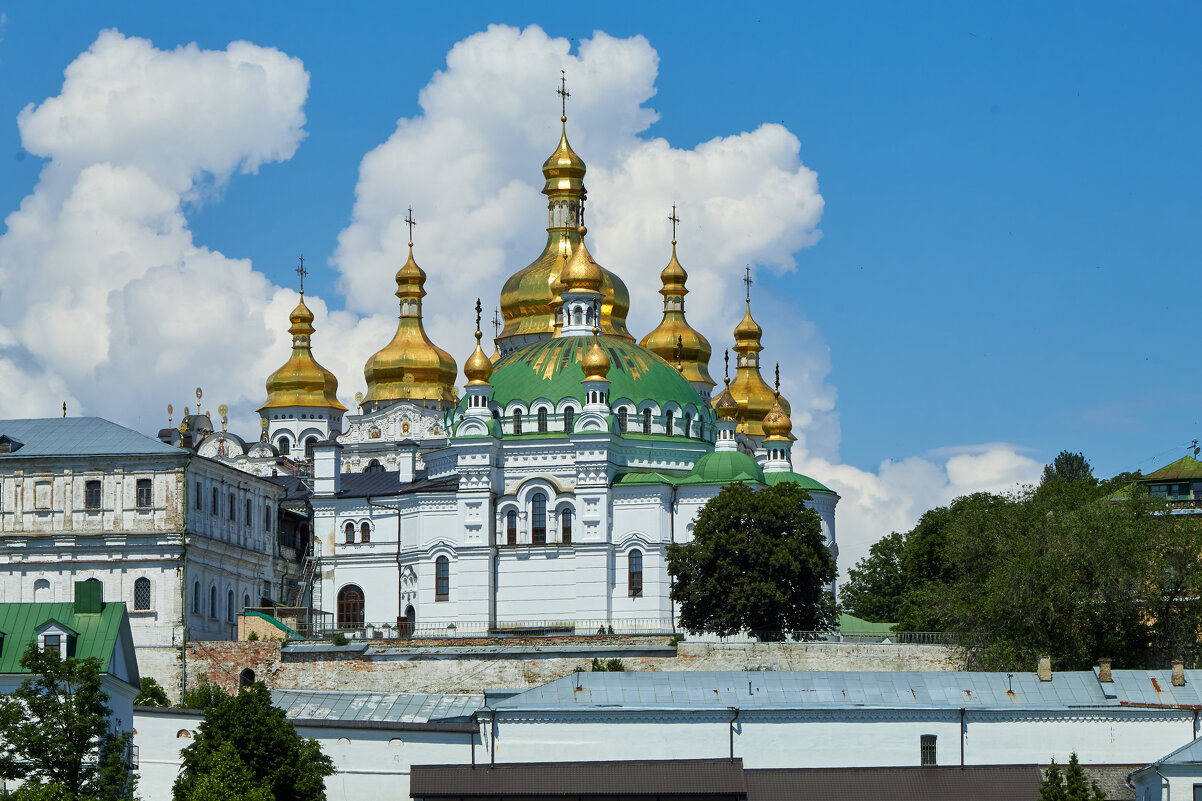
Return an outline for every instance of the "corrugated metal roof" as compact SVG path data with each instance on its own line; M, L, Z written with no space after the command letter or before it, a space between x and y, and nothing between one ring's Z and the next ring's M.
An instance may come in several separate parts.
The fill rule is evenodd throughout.
M113 602L105 603L101 612L92 614L75 614L73 603L0 603L0 631L4 634L0 654L0 673L11 674L29 673L19 663L29 643L35 639L35 631L47 621L53 620L77 632L73 656L80 658L96 657L100 660L102 673L109 670L111 657L116 647L125 611L124 603Z
M16 419L0 420L0 434L22 443L21 447L10 454L0 454L0 460L16 457L51 456L185 454L182 450L102 418L92 417Z
M480 796L495 798L513 796L524 798L565 796L570 797L653 797L672 796L744 798L747 792L742 759L726 759L610 761L595 762L525 763L474 766L470 765L414 765L411 770L410 793L413 798L458 798Z
M285 711L287 717L292 719L416 723L465 719L484 706L484 695L470 694L426 694L420 693L281 690L272 690L272 703Z
M668 708L896 708L1057 709L1123 705L1194 706L1202 702L1197 689L1202 686L1202 671L1187 671L1185 687L1171 687L1168 671L1114 671L1115 684L1101 685L1092 671L1056 672L1052 681L1042 683L1034 673L936 672L837 672L833 671L775 672L589 672L574 674L497 703L497 709Z

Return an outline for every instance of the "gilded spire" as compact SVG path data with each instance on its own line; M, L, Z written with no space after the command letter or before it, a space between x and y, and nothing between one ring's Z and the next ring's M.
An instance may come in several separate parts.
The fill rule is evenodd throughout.
M314 316L304 302L303 287L304 268L303 259L297 271L301 278L302 286L299 301L289 317L291 325L289 331L293 339L291 356L287 362L269 376L266 382L267 400L258 410L261 414L266 409L292 407L315 407L347 411L337 398L338 383L335 376L316 361L311 353L311 338L315 330L313 324Z
M478 298L476 304L476 329L475 333L476 341L475 349L464 365L464 373L468 381L468 386L487 386L493 372L493 365L491 361L484 353L481 345L482 333L480 327L480 322L482 306Z
M791 432L791 419L782 404L782 400L779 389L780 380L779 375L779 363L776 363L774 403L763 419L762 426L766 435L765 442L788 442L794 439Z
M746 286L745 314L734 330L734 350L737 354L736 375L729 387L732 396L740 406L742 417L737 432L756 437L761 437L765 434L762 422L776 401L776 396L759 373L759 354L763 349L761 344L762 330L752 316L750 306L750 288L752 282L749 265L743 280Z
M426 274L415 262L411 240L408 259L395 276L400 309L397 332L391 342L367 361L364 372L368 390L363 402L370 412L395 401L405 400L451 404L456 401L455 384L458 372L455 361L449 354L432 343L424 330L422 319L422 300L426 295L424 288ZM410 226L410 240L415 223L411 208L405 222Z
M669 218L673 231L671 259L660 275L662 287L659 291L663 298L663 316L660 324L639 343L670 363L677 364L682 375L704 396L708 397L715 383L708 373L708 365L712 350L705 337L689 325L685 317L685 303L687 274L677 258L675 229L679 221L674 204Z
M739 404L735 401L730 392L729 359L729 349L723 352L726 369L724 379L724 390L713 400L712 405L718 415L722 419L733 419L739 414Z

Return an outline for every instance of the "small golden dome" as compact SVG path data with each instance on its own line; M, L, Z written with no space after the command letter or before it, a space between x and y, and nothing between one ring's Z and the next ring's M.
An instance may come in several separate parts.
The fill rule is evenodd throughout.
M787 441L791 439L791 421L781 404L781 399L778 394L773 405L765 416L761 424L766 434L766 440Z
M748 300L744 317L736 327L734 349L738 355L736 374L729 387L732 396L740 406L741 417L738 432L752 436L764 436L762 421L776 402L776 396L759 372L759 354L763 349L760 343L762 330L752 317Z
M594 340L582 362L582 368L585 374L585 381L608 381L607 376L611 366L610 360L604 349L600 346L597 334L598 330L594 328Z
M652 351L674 366L679 362L680 373L691 383L713 388L715 384L708 371L708 364L713 351L707 339L687 323L684 312L684 297L689 293L685 285L688 275L677 259L675 239L673 240L671 260L660 275L662 284L660 293L664 298L664 308L661 323L641 340L640 345Z
M294 407L318 407L346 411L346 407L337 400L337 378L313 358L311 350L311 337L315 330L313 326L314 316L305 304L302 292L299 303L289 316L291 324L289 332L293 337L292 355L285 364L270 375L266 382L267 399L258 412L273 408Z
M458 399L455 387L458 372L455 360L446 352L431 342L422 325L421 299L426 295L424 289L425 273L415 262L411 244L409 257L405 265L396 274L397 296L400 300L400 312L396 334L390 343L367 361L364 372L368 390L364 399L364 405L374 409L393 401L405 400L453 403Z
M579 192L583 190L583 181L586 171L586 165L570 146L566 136L566 117L561 117L562 126L560 143L554 152L547 159L541 167L545 179L544 194L563 192Z
M719 418L728 420L733 419L739 414L739 406L732 396L728 386L713 400L712 405Z
M583 291L599 292L603 283L603 277L601 269L590 254L584 241L586 230L585 226L580 226L578 230L580 241L555 282L564 287L560 292Z
M479 315L480 303L478 299L477 304L477 330L475 331L476 343L475 349L464 365L464 373L468 381L468 386L487 386L493 371L493 363L484 353L481 346L482 333L479 328Z
M747 302L745 315L734 330L735 348L737 352L742 348L748 350L754 348L757 353L762 349L760 343L762 336L762 329L755 321L751 315L749 302Z

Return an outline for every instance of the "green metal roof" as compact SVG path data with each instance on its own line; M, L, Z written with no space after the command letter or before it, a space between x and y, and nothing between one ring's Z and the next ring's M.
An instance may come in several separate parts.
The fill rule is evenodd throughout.
M300 633L283 623L273 616L264 613L253 611L248 611L243 614L249 617L256 617L264 620L292 638L301 639Z
M583 405L584 400L582 360L593 337L565 336L541 341L507 354L499 360L490 381L493 388L491 400L503 407L516 400L527 403L542 398L555 403L567 398L575 398ZM674 368L654 353L633 343L603 335L598 339L610 359L611 366L608 376L611 400L629 399L636 404L649 398L662 407L666 402L675 401L682 409L691 406L707 421L713 419L708 405Z
M812 493L822 493L836 495L834 491L812 478L795 472L765 472L764 477L765 483L771 486L786 482L793 482Z
M1183 479L1202 479L1202 462L1190 456L1186 456L1144 477L1141 483L1151 483Z
M896 623L876 623L865 620L843 612L838 618L838 630L844 634L860 634L887 635L892 633Z
M620 485L675 484L688 475L686 471L631 471L617 476L614 481L615 486Z
M751 456L738 451L714 451L702 457L694 466L687 476L679 480L678 484L723 484L741 481L752 481L765 484L765 477L761 468Z
M100 661L102 671L109 672L111 656L117 646L123 624L128 628L125 603L108 601L99 613L84 614L76 613L72 602L54 603L0 603L0 631L4 631L3 643L0 647L0 673L9 674L29 673L19 663L29 643L35 640L35 631L48 621L53 621L76 632L73 656L79 658L97 657ZM134 659L133 652L126 655L127 661Z

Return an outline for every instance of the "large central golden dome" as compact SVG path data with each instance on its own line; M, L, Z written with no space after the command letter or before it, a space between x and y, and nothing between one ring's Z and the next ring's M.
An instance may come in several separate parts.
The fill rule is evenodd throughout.
M554 285L559 277L559 270L580 243L578 228L583 222L583 206L587 193L583 183L586 165L572 149L566 138L566 120L562 119L565 125L559 145L541 168L546 182L542 191L549 199L548 238L543 251L530 265L514 274L505 282L500 297L504 328L497 339L502 353L554 334ZM630 302L628 289L618 276L602 267L602 284L601 333L634 342L626 327L626 318Z

